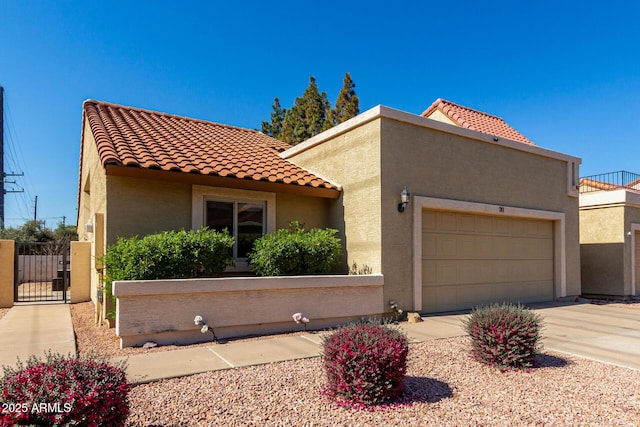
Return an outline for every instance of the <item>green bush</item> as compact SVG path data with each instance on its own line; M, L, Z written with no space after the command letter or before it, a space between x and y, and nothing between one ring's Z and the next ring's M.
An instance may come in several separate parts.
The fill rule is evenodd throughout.
M465 330L469 334L472 348L471 352L473 357L480 362L495 366L502 370L527 367L532 366L538 347L542 322L540 315L519 305L507 304L494 304L475 308L469 316L463 321Z
M261 237L254 242L253 249L249 255L249 261L255 272L261 276L303 275L320 274L326 274L332 272L342 251L340 240L335 235L338 230L330 229L315 229L305 232L300 223L292 222L289 229L281 229Z
M357 406L379 404L393 400L401 394L407 367L406 363L409 349L406 336L399 329L386 325L361 323L343 327L323 339L323 363L327 379L326 395L347 406Z
M197 231L169 231L144 237L120 238L116 244L108 248L103 260L105 264L108 281L125 280L143 280L212 277L220 276L232 261L231 250L235 240L225 231L219 232L203 228Z
M171 279L221 276L227 266L233 263L232 250L234 240L225 229L224 233L202 228L196 231L168 231L143 237L119 238L117 244L110 246L102 259L105 266L105 275L103 279L107 296L115 300L112 294L112 281L129 280L142 280ZM113 319L116 313L112 310L108 313L108 317Z

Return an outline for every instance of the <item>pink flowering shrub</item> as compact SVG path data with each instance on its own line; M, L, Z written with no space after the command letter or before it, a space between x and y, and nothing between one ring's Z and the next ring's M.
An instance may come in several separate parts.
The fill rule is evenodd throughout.
M326 395L349 405L361 406L385 403L398 397L403 389L408 351L407 337L398 329L387 325L371 324L356 324L341 328L323 339L323 361L327 379Z
M0 426L27 425L45 425L124 426L129 410L128 399L129 385L126 379L123 365L112 366L101 360L93 359L82 360L49 353L44 361L32 356L24 366L20 361L16 369L4 366L4 376L0 381L0 400L3 410L0 416Z
M541 318L538 314L519 305L507 304L495 304L476 308L464 321L464 327L471 340L471 355L480 362L495 366L502 370L531 367L538 349L538 344L542 322Z

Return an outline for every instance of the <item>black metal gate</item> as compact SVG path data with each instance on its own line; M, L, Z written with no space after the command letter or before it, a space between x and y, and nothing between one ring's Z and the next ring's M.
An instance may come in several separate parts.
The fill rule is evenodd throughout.
M70 271L69 264L70 260L68 243L52 242L43 243L29 242L16 242L14 302L23 302L54 301L70 302Z

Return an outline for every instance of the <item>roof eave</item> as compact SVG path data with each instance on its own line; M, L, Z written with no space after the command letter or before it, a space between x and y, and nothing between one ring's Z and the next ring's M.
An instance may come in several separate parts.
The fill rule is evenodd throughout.
M134 178L159 180L220 187L242 189L278 193L285 193L311 197L336 199L341 195L341 190L337 188L317 187L292 183L274 182L262 180L244 179L232 177L223 177L216 175L207 175L196 173L187 173L176 171L166 171L109 164L105 166L105 172L107 176L116 176Z

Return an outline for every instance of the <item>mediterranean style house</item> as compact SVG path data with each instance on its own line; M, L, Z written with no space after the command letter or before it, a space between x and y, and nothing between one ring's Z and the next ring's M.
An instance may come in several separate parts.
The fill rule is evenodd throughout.
M171 229L228 228L236 239L234 275L251 274L245 258L255 236L288 226L295 219L309 227L337 228L344 247L343 274L354 262L384 276L384 307L390 298L406 309L426 313L458 310L493 301L538 302L580 295L580 258L578 208L579 158L539 147L499 118L439 98L419 116L379 105L294 147L256 131L146 110L90 100L83 103L83 115L78 204L79 239L91 242L93 259L98 259L117 238L148 234ZM92 285L96 289L101 265L94 260Z

